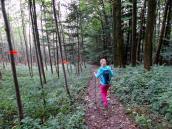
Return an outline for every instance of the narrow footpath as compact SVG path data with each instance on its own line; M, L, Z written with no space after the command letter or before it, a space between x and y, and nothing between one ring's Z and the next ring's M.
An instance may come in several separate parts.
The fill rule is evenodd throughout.
M98 81L96 81L96 87L95 87L95 78L93 75L93 72L96 71L97 67L95 66L93 66L91 71L92 73L92 77L89 82L88 85L88 93L85 99L87 104L85 119L86 119L86 123L89 129L138 129L134 123L135 122L132 122L130 118L125 114L123 105L120 103L115 95L110 94L109 99L109 106L107 110L105 110L100 102L101 99L98 87ZM96 88L96 91L95 90L95 89Z

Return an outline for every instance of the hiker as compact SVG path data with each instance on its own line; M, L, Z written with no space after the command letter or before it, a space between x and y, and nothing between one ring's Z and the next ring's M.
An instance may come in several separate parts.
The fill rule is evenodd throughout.
M104 58L100 60L100 65L101 65L98 70L96 74L96 72L94 72L96 78L99 78L100 82L99 88L100 88L101 95L103 104L106 109L108 107L107 92L111 85L110 82L112 75L113 77L113 72L111 67L109 66L107 66L106 58L105 60Z

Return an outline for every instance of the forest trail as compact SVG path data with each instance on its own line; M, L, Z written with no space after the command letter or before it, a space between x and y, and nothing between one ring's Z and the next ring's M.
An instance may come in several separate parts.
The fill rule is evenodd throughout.
M89 129L138 129L135 124L131 121L129 117L125 114L123 105L118 101L117 97L111 94L109 104L108 110L103 110L103 108L100 103L101 98L99 93L98 84L96 86L97 86L96 91L97 91L95 96L95 77L94 78L93 73L96 69L96 66L93 66L91 71L92 73L92 77L89 82L88 85L88 93L85 99L87 104L86 113L85 120L86 118L86 123ZM95 98L96 96L96 105L95 102Z

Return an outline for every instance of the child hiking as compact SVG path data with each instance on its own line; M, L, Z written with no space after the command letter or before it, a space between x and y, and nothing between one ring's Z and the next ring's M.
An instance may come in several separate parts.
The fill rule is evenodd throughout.
M107 93L107 92L111 85L110 80L111 82L111 77L113 76L113 72L110 66L107 66L106 59L101 59L100 61L100 65L101 65L98 70L97 73L94 72L96 78L99 78L100 82L100 85L99 85L102 101L105 108L109 107L108 106Z

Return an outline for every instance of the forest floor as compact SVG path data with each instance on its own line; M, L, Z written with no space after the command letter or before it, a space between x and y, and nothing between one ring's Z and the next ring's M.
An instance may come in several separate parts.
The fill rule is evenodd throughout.
M101 102L100 93L99 94L98 83L96 86L97 86L96 91L96 96L95 94L95 78L92 74L92 77L89 82L88 85L88 93L85 99L87 104L85 119L86 119L86 123L89 129L137 129L137 127L135 123L125 114L124 106L121 104L116 96L111 94L110 96L109 105L108 109L104 109L100 102ZM96 70L96 66L93 66L91 71L92 73Z

